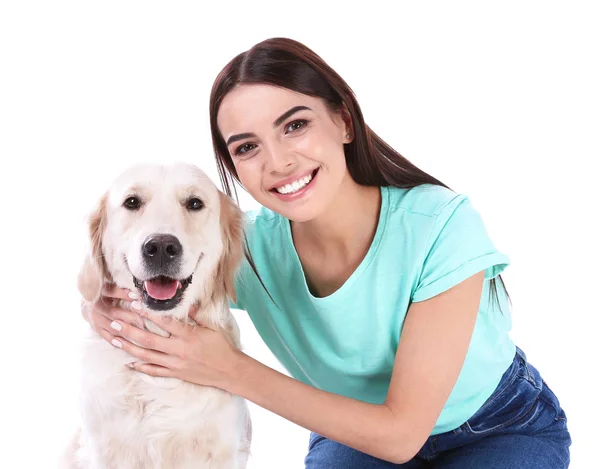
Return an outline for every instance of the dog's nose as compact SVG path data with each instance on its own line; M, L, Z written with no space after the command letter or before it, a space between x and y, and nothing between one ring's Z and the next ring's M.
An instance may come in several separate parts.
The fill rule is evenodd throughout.
M148 237L143 244L142 249L142 254L145 260L150 264L156 267L165 266L180 258L182 253L182 246L178 239L174 235L155 234Z

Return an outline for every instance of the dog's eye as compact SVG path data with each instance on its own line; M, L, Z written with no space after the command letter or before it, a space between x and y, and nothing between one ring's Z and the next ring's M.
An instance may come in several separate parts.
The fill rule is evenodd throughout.
M123 204L124 207L130 210L136 210L140 208L141 204L140 198L133 196L126 198Z
M196 211L200 210L204 208L204 204L200 199L196 198L192 198L187 201L186 206L188 210Z

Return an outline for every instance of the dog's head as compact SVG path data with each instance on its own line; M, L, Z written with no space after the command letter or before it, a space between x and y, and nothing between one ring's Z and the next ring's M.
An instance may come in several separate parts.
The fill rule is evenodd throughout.
M182 163L168 166L150 164L138 165L127 170L115 181L101 200L89 219L90 252L81 269L78 280L79 290L87 301L95 301L100 297L103 282L111 282L120 287L138 291L146 308L167 312L186 311L193 303L216 299L225 300L227 295L235 300L233 280L236 269L243 255L242 240L242 214L236 204L228 197L219 191L205 173L195 166Z

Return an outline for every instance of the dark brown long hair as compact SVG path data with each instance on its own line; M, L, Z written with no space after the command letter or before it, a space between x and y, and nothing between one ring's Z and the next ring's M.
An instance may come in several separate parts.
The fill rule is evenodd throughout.
M417 167L379 137L364 121L361 109L351 88L323 59L305 45L289 38L271 38L257 44L249 50L238 55L229 62L218 75L212 87L210 98L210 121L212 138L219 174L224 191L237 199L236 182L240 183L234 164L217 124L217 115L224 97L235 87L242 84L266 84L288 89L305 95L320 98L335 112L345 111L351 118L353 141L343 146L349 172L354 181L364 186L392 186L402 188L411 188L424 184L430 184L449 187ZM253 270L258 274L250 253L246 248L246 256ZM497 298L497 283L491 279L492 294Z

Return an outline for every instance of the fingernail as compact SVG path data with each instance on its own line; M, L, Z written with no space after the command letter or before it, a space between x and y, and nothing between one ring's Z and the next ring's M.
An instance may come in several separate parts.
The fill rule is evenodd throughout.
M129 298L134 299L139 299L139 295L136 293L132 291L131 290L128 294Z
M114 338L111 342L113 346L117 347L118 348L122 348L122 344L119 340L115 339Z
M121 331L122 330L122 326L118 322L114 321L112 323L111 321L110 327L117 331Z
M134 366L135 362L130 362L132 363L126 363L125 365L130 368L133 369L134 369Z
M131 307L134 309L138 310L142 310L142 306L140 302L138 301L134 301L131 303Z

